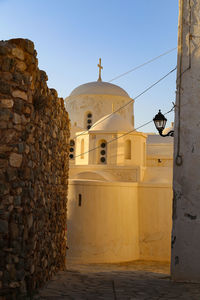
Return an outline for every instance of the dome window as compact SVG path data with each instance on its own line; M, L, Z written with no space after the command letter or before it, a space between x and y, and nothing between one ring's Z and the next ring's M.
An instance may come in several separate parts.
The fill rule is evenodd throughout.
M100 159L102 163L105 163L106 161L105 157L101 157L101 159Z
M70 154L69 155L70 160L73 160L74 159L75 147L75 141L71 139L69 143L70 147L69 150Z
M70 140L70 146L74 146L75 145L75 141L74 140Z
M107 162L106 163L107 157L107 143L106 141L102 141L98 144L100 145L99 154L99 163L102 164L106 164Z
M85 123L87 123L85 125L88 131L91 127L92 125L92 113L90 112L88 113L86 113Z

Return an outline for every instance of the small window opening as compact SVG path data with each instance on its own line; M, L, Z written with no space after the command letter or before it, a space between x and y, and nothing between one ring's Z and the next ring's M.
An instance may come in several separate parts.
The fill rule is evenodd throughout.
M88 131L91 127L92 125L92 113L88 112L90 113L87 113L86 118L86 127Z
M78 204L80 207L82 203L82 196L83 195L79 194L79 198L78 201L79 199Z
M70 160L74 159L75 147L75 141L71 139L69 143L70 146L69 151L70 152L69 156Z
M99 158L99 163L102 164L106 164L107 152L107 145L106 141L101 141L100 143Z

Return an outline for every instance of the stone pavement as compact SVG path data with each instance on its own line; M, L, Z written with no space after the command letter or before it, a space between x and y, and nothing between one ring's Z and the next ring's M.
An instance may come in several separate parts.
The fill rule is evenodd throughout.
M43 289L39 290L38 294L33 299L59 300L70 299L96 300L101 299L125 300L152 299L171 299L194 300L200 300L200 284L182 283L175 283L170 281L169 270L169 264L161 263L137 261L138 262L134 262L115 264L90 264L86 265L70 264L67 267L67 271L60 272L50 281L46 285Z

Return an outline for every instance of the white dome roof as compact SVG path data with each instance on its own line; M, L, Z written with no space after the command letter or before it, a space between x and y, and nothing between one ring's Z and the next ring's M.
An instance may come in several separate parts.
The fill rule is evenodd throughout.
M123 89L116 85L106 82L98 81L94 81L96 82L91 82L84 84L81 85L76 88L71 92L70 96L87 95L91 94L104 95L114 95L118 96L129 97L128 93Z
M108 115L107 115L102 118L95 123L93 125L89 131L89 132L96 131L114 132L118 132L118 131L122 132L126 132L130 131L134 129L132 125L126 120L121 116L118 114L110 114Z

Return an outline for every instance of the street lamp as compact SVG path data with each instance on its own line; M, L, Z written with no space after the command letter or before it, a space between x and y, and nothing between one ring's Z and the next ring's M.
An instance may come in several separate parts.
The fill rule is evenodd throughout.
M162 137L171 136L173 137L174 135L174 130L170 130L167 134L164 134L162 133L165 128L165 127L167 120L163 114L162 115L161 110L159 110L158 114L154 117L153 121L154 121L155 126L159 133Z

